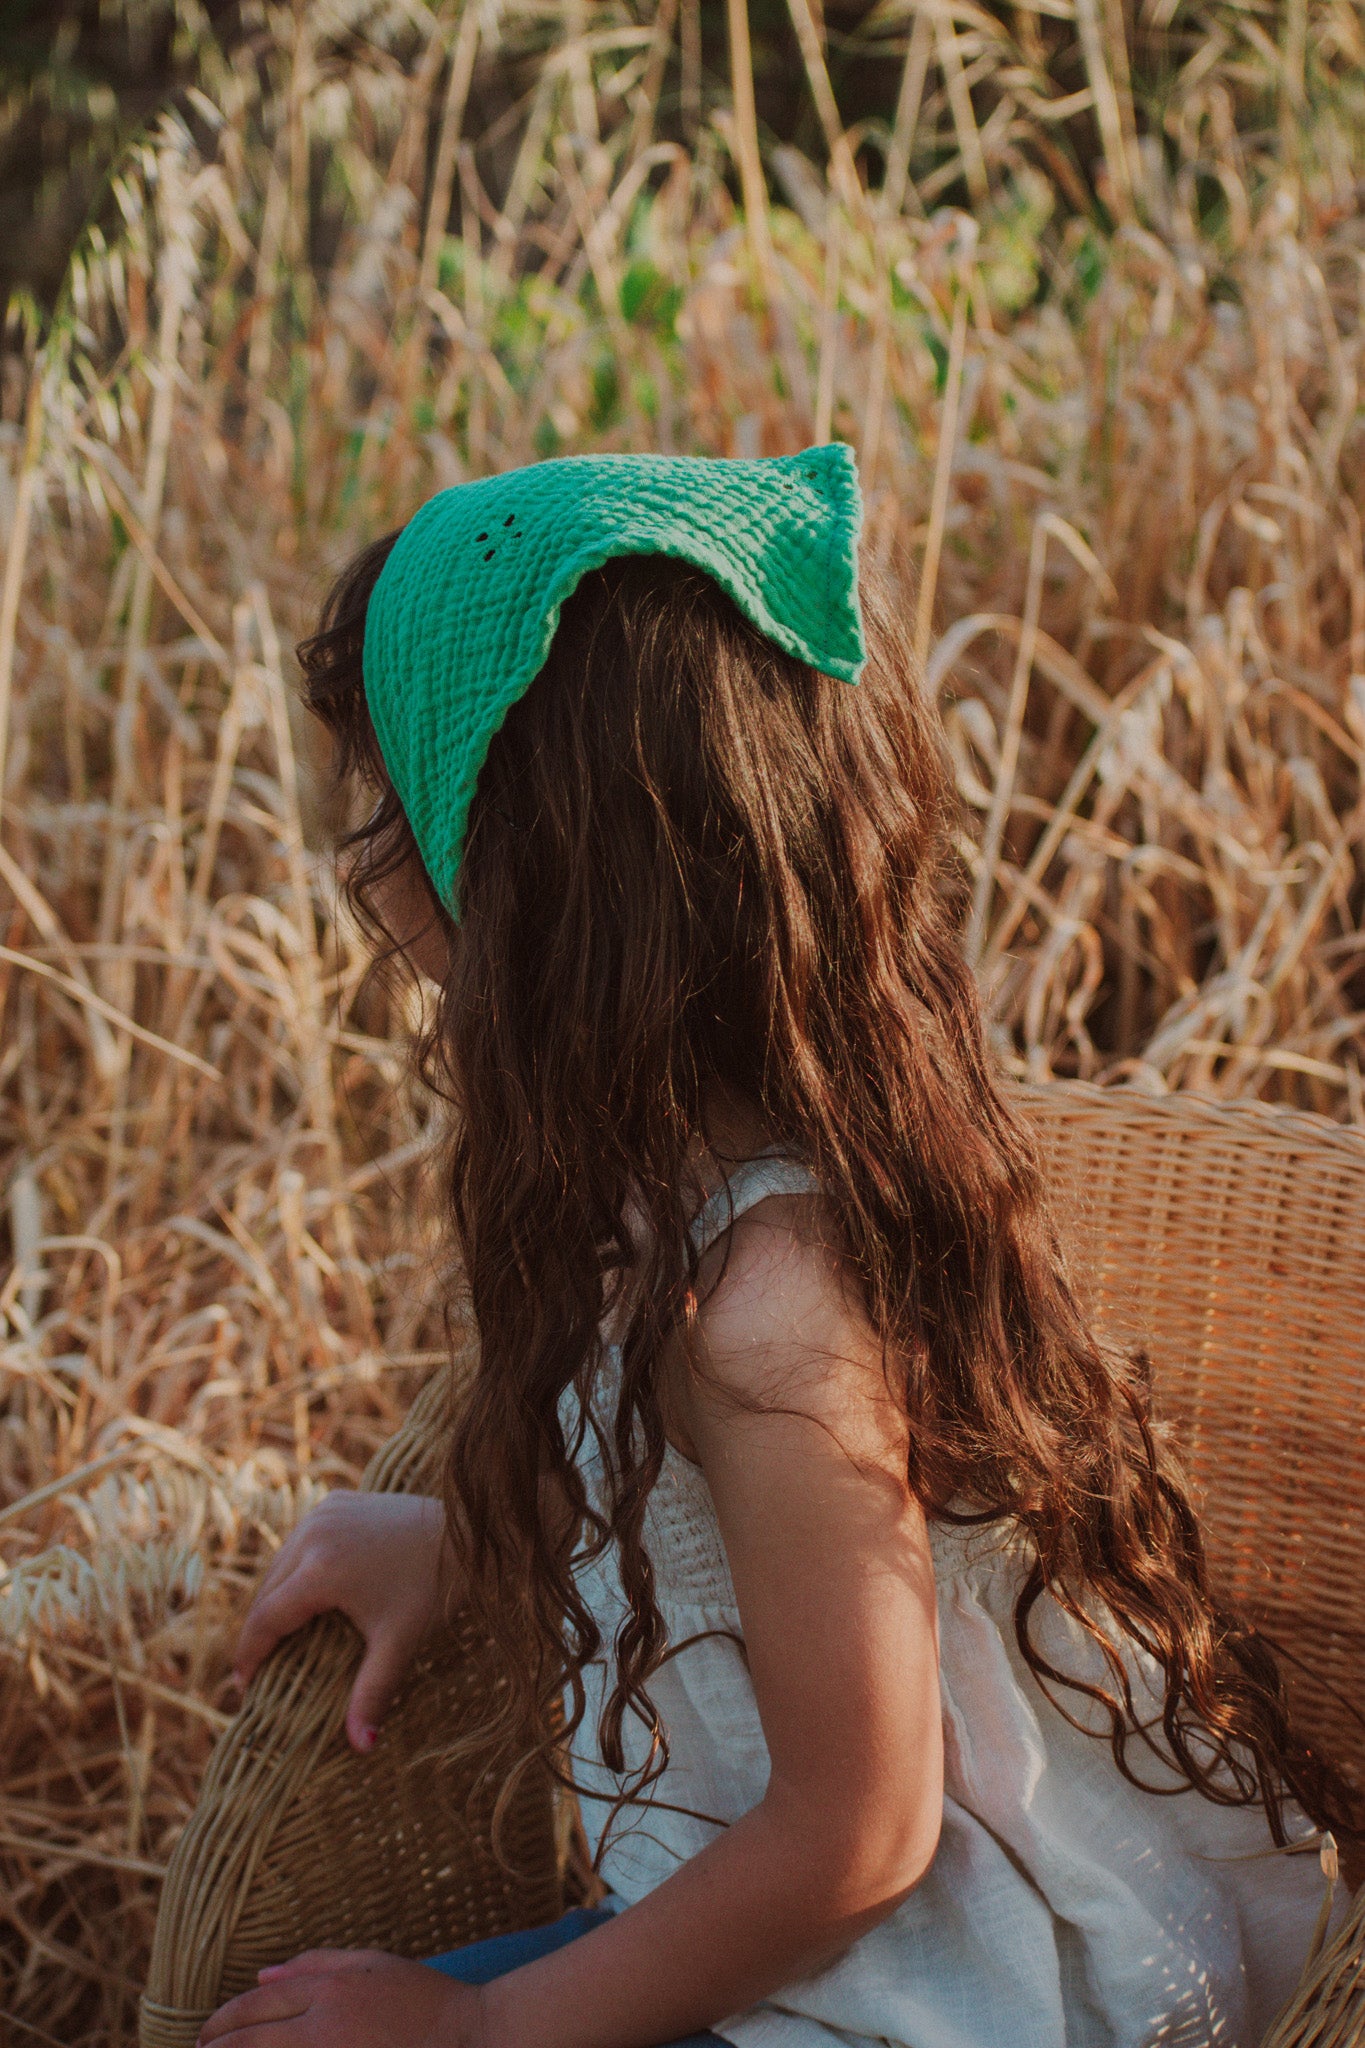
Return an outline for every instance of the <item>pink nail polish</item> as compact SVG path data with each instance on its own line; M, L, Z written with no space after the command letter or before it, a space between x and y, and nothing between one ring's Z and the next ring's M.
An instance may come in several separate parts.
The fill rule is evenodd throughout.
M361 1750L368 1752L374 1747L378 1733L377 1728L367 1725L361 1728L359 1737Z

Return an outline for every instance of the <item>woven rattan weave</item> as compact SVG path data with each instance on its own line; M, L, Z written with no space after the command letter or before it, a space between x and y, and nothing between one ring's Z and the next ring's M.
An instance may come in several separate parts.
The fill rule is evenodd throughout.
M1106 1334L1144 1345L1152 1363L1159 1411L1173 1421L1203 1505L1216 1581L1270 1631L1292 1659L1299 1717L1365 1783L1365 1577L1360 1568L1365 1500L1365 1136L1296 1112L1054 1083L1022 1091L1040 1136L1059 1227L1081 1295ZM370 1758L353 1756L340 1730L358 1643L348 1625L328 1618L280 1646L218 1747L166 1878L142 2020L141 2048L190 2048L206 2011L254 1978L256 1967L314 1945L375 1945L417 1955L553 1916L561 1902L556 1822L548 1784L532 1781L518 1790L506 1841L520 1879L510 1877L489 1848L490 1800L466 1808L466 1786L439 1755L464 1706L499 1679L480 1646L457 1635L415 1672ZM1316 1960L1265 2048L1359 2048L1365 2041L1365 1893L1346 1926ZM365 1478L374 1488L430 1488L439 1456L439 1391L431 1388Z
M563 1908L557 1821L547 1775L527 1776L516 1789L500 1822L498 1857L491 1846L495 1787L481 1787L470 1801L471 1774L443 1754L472 1707L500 1682L486 1647L461 1630L419 1661L368 1757L353 1753L343 1734L344 1710L359 1653L359 1636L340 1616L324 1616L287 1641L254 1680L241 1711L214 1751L194 1812L172 1856L163 1891L140 2022L141 2048L191 2048L204 2019L224 1999L255 1983L258 1967L316 1946L373 1947L420 1956L553 1918ZM361 1484L375 1491L430 1491L437 1487L445 1374L424 1388L404 1426L372 1462Z
M1258 1621L1284 1651L1299 1722L1365 1785L1365 1176L1365 1136L1319 1119L1251 1104L1226 1105L1187 1096L1161 1097L1070 1084L1028 1090L1025 1101L1037 1120L1062 1233L1082 1297L1105 1333L1144 1345L1152 1361L1157 1411L1171 1421L1201 1501L1212 1569L1219 1589Z

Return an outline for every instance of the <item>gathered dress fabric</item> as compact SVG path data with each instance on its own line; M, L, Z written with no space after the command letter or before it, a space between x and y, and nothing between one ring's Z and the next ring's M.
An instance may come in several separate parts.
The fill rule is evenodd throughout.
M1296 1852L1276 1849L1261 1807L1221 1807L1183 1784L1172 1765L1140 1739L1129 1743L1130 1765L1157 1793L1135 1786L1118 1770L1107 1738L1070 1725L1033 1674L1016 1644L1013 1609L1032 1551L1012 1525L930 1524L939 1618L945 1790L940 1842L928 1873L892 1914L825 1968L714 2026L736 2048L830 2048L831 2041L946 2048L1254 2048L1299 1978L1323 1891L1312 1826L1291 1809ZM586 1828L612 1899L627 1906L651 1891L764 1796L770 1761L743 1650L743 1624L703 1470L670 1447L647 1507L644 1538L671 1647L647 1686L668 1733L669 1765L640 1800L618 1805L624 1782L604 1764L596 1740L616 1632L626 1612L613 1550L581 1565L577 1581L601 1632L604 1653L585 1670L586 1707L571 1756ZM699 1253L765 1195L813 1192L815 1180L799 1162L766 1155L745 1164L704 1208L692 1228ZM1033 1637L1056 1669L1102 1680L1101 1654L1088 1633L1046 1594L1033 1612ZM1136 1648L1124 1648L1142 1718L1160 1721L1161 1671ZM604 1343L591 1403L603 1424L614 1415L619 1354ZM589 1426L578 1457L591 1500L605 1495L599 1445ZM644 1730L626 1716L626 1763L636 1768L645 1756ZM1088 1702L1067 1692L1067 1711L1084 1721ZM1108 1730L1107 1718L1091 1705L1092 1726Z

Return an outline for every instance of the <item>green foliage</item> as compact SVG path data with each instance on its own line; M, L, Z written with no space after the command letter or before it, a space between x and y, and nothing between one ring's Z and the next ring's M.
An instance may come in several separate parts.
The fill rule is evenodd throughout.
M621 311L627 320L653 329L667 340L675 339L674 323L686 296L681 287L668 281L648 259L636 259L628 268L622 280L620 291Z
M933 390L936 396L941 397L945 389L950 359L948 348L927 320L921 319L920 324L921 337L933 360L934 368Z
M1073 258L1072 271L1081 294L1086 299L1093 298L1103 281L1106 265L1106 253L1104 245L1097 234L1087 229L1078 239Z
M1008 314L1016 314L1032 303L1038 292L1044 237L1057 205L1056 190L1041 173L1026 164L1012 176L987 221L981 240L979 261L985 288L991 305Z
M621 398L621 376L616 360L611 356L600 356L593 365L591 375L592 398L589 413L589 423L594 433L602 434L616 421Z

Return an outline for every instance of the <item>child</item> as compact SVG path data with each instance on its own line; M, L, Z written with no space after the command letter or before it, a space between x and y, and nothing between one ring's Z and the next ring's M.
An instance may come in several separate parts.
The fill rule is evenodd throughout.
M451 1447L447 1502L335 1494L283 1545L244 1628L239 1676L317 1610L341 1607L367 1638L347 1728L365 1749L414 1649L449 1597L471 1604L502 1645L511 1679L487 1743L551 1746L566 1701L572 1768L609 1900L507 1950L490 1945L427 1964L328 1952L282 1965L205 2025L202 2042L235 2048L648 2048L711 2028L739 2048L889 2041L910 2048L1252 2048L1299 1976L1321 1890L1308 1821L1350 1822L1341 1783L1293 1737L1270 1652L1209 1595L1189 1497L1150 1423L1142 1374L1084 1326L1047 1220L1033 1148L988 1056L976 991L961 951L952 786L898 619L856 575L860 504L851 453L838 445L756 463L603 456L551 462L442 493L344 573L302 655L309 703L334 733L340 782L359 775L378 799L350 846L349 888L375 934L438 986L423 1068L455 1105L445 1179L482 1348Z

